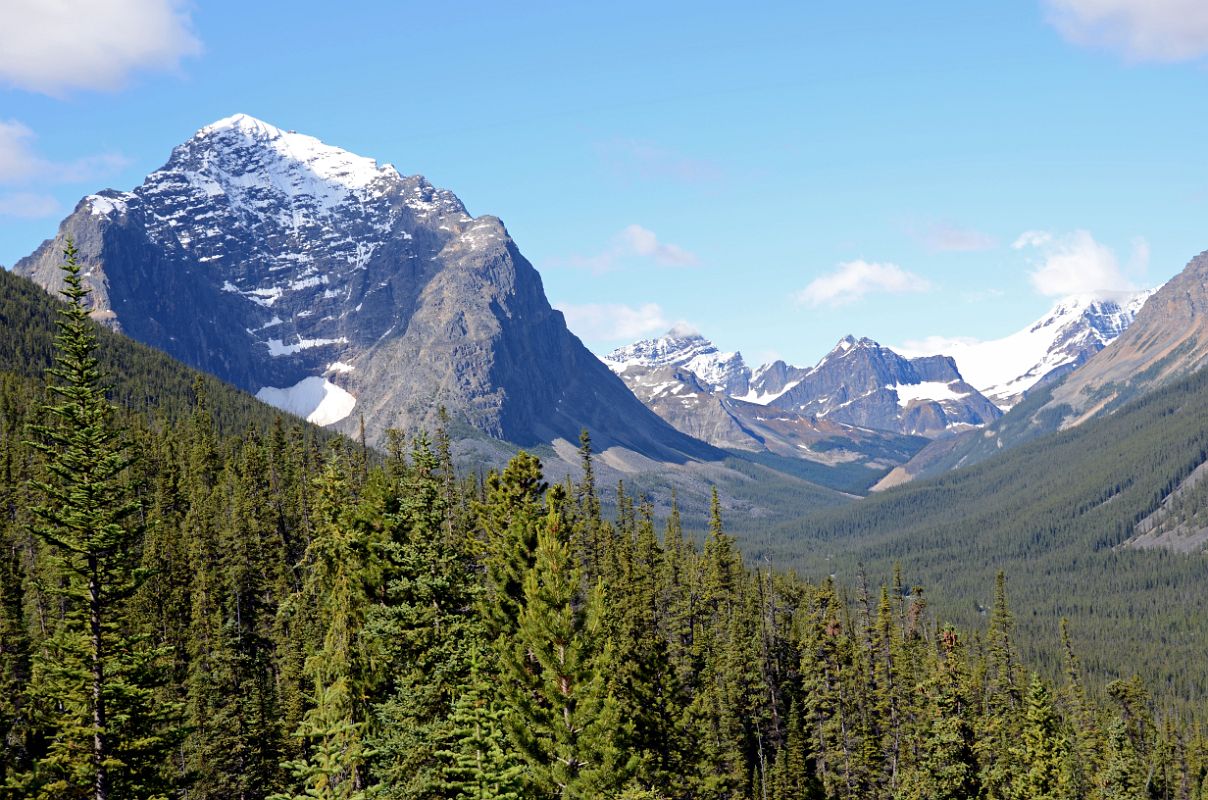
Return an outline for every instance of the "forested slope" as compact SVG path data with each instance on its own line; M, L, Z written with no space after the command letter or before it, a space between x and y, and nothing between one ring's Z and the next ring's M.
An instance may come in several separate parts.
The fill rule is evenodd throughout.
M1076 638L1089 644L1086 661L1094 674L1109 678L1138 672L1157 682L1166 693L1194 699L1205 696L1208 641L1208 557L1116 549L1134 534L1134 527L1208 457L1208 373L1198 373L1073 430L1040 438L944 477L895 489L840 510L818 514L769 532L749 545L776 563L795 566L808 574L836 573L848 581L862 562L873 576L885 576L898 561L908 581L935 587L934 597L944 613L964 624L975 624L989 604L994 573L1006 570L1020 614L1022 637L1032 657L1054 666L1057 650L1053 644L1058 618L1068 616Z
M97 355L112 387L111 399L120 408L173 422L186 418L191 414L194 400L194 384L200 377L216 423L222 431L238 431L250 425L264 432L283 414L213 376L192 369L161 352L105 328L98 328L100 348ZM52 364L56 314L61 304L30 280L0 269L0 373L42 381L43 372ZM308 425L315 433L321 430Z
M381 460L343 438L320 449L309 426L220 429L203 384L173 424L109 406L93 355L96 331L76 303L58 341L51 393L36 379L7 375L0 389L0 797L45 800L189 798L212 800L524 799L717 800L1052 798L1203 798L1208 745L1196 727L1154 705L1141 682L1085 685L1074 639L1061 681L1040 680L1019 651L1005 583L996 584L987 625L960 633L932 611L925 591L899 585L841 587L746 565L714 493L703 548L692 545L676 511L657 523L650 505L618 488L615 518L602 516L589 440L583 441L581 480L548 487L538 460L525 454L483 479L457 480L445 436L391 437Z

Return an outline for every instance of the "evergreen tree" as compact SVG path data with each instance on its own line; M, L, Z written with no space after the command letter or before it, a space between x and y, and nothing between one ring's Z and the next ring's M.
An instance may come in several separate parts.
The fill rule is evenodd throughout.
M65 251L63 296L67 302L61 313L49 399L44 407L47 423L35 426L34 448L46 458L47 477L34 485L43 502L34 508L36 535L51 548L60 579L55 590L64 612L36 658L30 686L41 708L49 744L29 787L32 795L50 797L136 798L157 796L167 790L162 758L173 742L172 707L158 702L154 692L163 678L166 652L153 646L130 613L131 599L145 576L139 568L140 506L127 481L134 456L115 421L97 356L97 336L85 305L89 292L83 285L75 245L69 241Z
M1011 749L1015 773L1011 785L1011 796L1020 800L1075 800L1069 766L1069 746L1059 718L1053 708L1048 690L1037 675L1033 675L1025 700L1024 725L1020 739Z
M300 592L291 597L287 612L297 611L301 605L314 609L316 649L306 657L304 673L311 686L311 707L305 714L295 734L306 744L306 757L286 764L302 791L294 795L278 795L279 800L362 800L369 785L367 766L370 752L366 744L368 717L367 704L369 677L361 640L368 601L365 582L367 562L366 544L362 534L347 522L348 510L354 501L348 489L348 469L341 452L333 452L317 488L315 535L305 556L306 580ZM305 626L298 633L307 634Z
M524 596L515 641L501 641L506 678L501 697L508 708L511 738L527 761L534 791L545 797L574 800L598 797L625 783L616 743L618 721L616 704L608 691L606 669L610 657L602 635L603 592L599 586L584 592L581 570L572 558L559 499L552 491L549 509L538 536L535 562L524 578Z
M449 748L437 752L442 764L440 787L444 797L454 800L522 800L524 785L523 777L524 767L510 747L506 734L505 713L493 699L493 688L486 679L475 657L469 685L457 699L450 717L451 726L448 734Z

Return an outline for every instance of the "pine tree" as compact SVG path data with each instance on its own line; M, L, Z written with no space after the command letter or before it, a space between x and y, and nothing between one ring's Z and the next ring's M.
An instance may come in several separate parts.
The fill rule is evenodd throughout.
M371 754L366 744L368 680L361 638L368 601L366 594L367 555L364 537L348 523L348 510L353 501L348 486L348 468L341 452L333 453L318 484L315 534L304 560L306 580L300 591L290 599L287 613L305 606L315 611L317 647L305 660L304 673L311 686L311 705L295 733L307 746L307 757L286 764L302 791L295 795L278 795L279 800L362 800L368 787L367 762ZM308 633L303 625L300 635Z
M1099 796L1104 800L1143 800L1149 795L1145 790L1145 772L1134 748L1123 718L1116 717L1107 731L1106 756L1103 770L1097 777L1096 782L1099 786Z
M46 458L47 477L33 485L43 502L34 508L36 535L51 548L61 582L56 589L64 612L36 658L30 687L41 708L50 744L37 768L30 795L44 797L138 798L158 796L167 790L162 759L175 740L171 717L178 709L158 701L154 691L165 676L165 650L153 646L130 612L131 600L145 576L139 568L140 506L129 485L128 474L135 457L115 420L97 355L97 333L89 317L76 247L69 239L65 252L63 297L68 301L61 311L49 400L42 409L48 421L33 428L37 438L32 446Z
M602 635L603 594L599 585L585 593L580 569L572 558L559 499L552 491L549 509L538 536L534 566L525 574L523 604L514 641L500 640L506 681L502 688L512 740L526 759L535 792L545 797L575 800L599 797L625 782L616 745L618 722L616 704L608 691L606 669L610 657Z
M1059 718L1053 709L1049 692L1038 676L1033 675L1024 703L1024 725L1020 739L1011 749L1014 776L1011 785L1011 797L1021 800L1075 800L1068 761L1069 745Z
M493 699L494 690L479 667L480 661L476 655L471 672L470 683L456 701L450 717L451 726L448 735L448 748L436 752L441 761L440 787L443 796L452 800L522 800L524 796L523 765L511 750L507 739L504 712Z

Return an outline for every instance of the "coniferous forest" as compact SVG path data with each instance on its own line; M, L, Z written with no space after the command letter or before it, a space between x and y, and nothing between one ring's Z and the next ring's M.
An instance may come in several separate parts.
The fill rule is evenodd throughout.
M118 403L97 347L101 333L88 318L79 269L69 251L52 369L43 378L7 373L0 385L0 733L0 793L11 798L232 798L477 798L1004 798L1201 798L1208 789L1208 745L1193 709L1160 710L1139 678L1088 686L1075 642L1063 636L1064 678L1039 678L1016 644L1007 583L1000 574L986 628L956 630L928 608L926 588L864 580L847 587L745 565L714 495L708 529L701 538L682 528L677 510L659 520L646 500L594 482L590 438L582 436L583 479L548 485L538 459L523 453L482 480L456 475L445 433L398 432L383 453L276 418L242 412L198 379L186 405ZM606 520L600 508L606 491L618 510Z

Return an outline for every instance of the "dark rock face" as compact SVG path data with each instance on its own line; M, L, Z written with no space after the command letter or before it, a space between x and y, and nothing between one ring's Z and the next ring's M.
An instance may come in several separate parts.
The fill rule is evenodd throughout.
M59 234L13 268L51 290L58 287L62 246L69 235L77 241L93 292L94 314L131 336L254 393L263 387L292 387L318 375L356 397L355 410L336 425L354 431L362 415L370 440L379 441L389 427L410 430L432 423L440 405L482 433L526 446L562 438L575 441L581 428L589 428L598 447L623 446L660 461L719 457L716 450L673 429L637 401L621 382L568 331L561 313L550 308L538 273L520 253L498 218L470 216L454 194L432 187L426 180L239 114L202 129L133 192L106 191L85 198L59 228Z
M986 424L1001 416L1002 411L962 379L952 359L945 356L931 356L909 360L869 339L847 336L813 368L800 377L793 387L769 402L770 406L854 426L898 433L934 437L954 430Z

